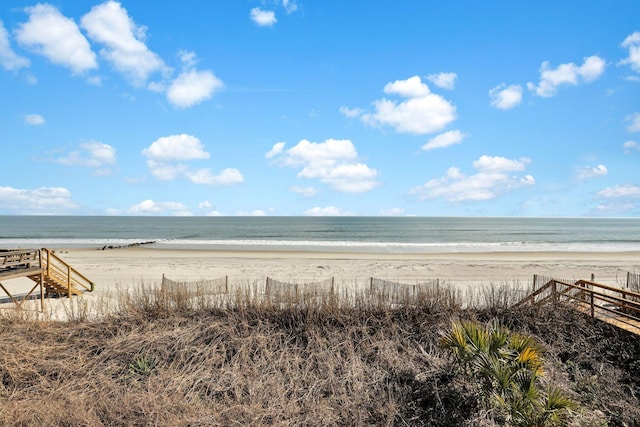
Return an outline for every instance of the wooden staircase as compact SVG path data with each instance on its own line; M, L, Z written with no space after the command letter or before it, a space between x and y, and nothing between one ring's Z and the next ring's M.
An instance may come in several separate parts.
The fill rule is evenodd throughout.
M35 284L27 294L21 297L13 296L1 282L0 287L16 305L20 306L24 300L29 299L37 288L40 288L40 296L55 297L65 296L70 297L94 290L94 283L76 270L50 250L44 248L37 249L0 251L0 280L6 280L23 277L31 279Z
M595 318L640 336L640 293L612 286L602 284L589 280L579 280L573 283L568 281L551 279L519 302L515 306L539 305L553 303L562 304Z

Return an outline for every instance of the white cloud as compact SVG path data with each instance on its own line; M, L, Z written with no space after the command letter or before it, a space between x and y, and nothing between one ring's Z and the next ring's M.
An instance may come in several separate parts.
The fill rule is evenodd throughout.
M286 144L285 142L279 142L275 144L269 152L265 153L265 157L269 159L273 158L278 155L282 153Z
M204 71L190 70L181 73L171 84L167 92L167 99L175 106L181 108L188 108L211 98L213 93L224 86L223 82L210 71Z
M403 101L390 100L385 98L374 101L375 112L362 114L361 119L367 124L374 126L390 126L400 133L425 134L439 131L456 119L456 109L451 103L441 96L431 93L427 85L423 83L418 75L408 79L395 81L387 84L384 89L385 94L400 96L407 99Z
M437 86L441 88L450 90L454 89L456 78L457 80L457 74L452 72L444 72L436 74L431 74L427 76L427 79Z
M506 172L523 171L530 159L522 158L518 160L484 155L472 164L478 173L468 176L455 167L449 168L445 176L431 180L420 186L412 188L409 193L416 196L421 200L442 198L449 202L457 203L461 202L493 200L503 194L519 188L534 185L536 180L530 175L516 176L507 174Z
M26 114L24 118L24 123L28 125L34 126L38 126L43 124L46 122L45 121L44 117L38 114Z
M204 146L198 138L194 136L186 134L179 134L159 138L141 152L143 155L152 160L159 161L178 161L198 159L208 159L211 155L204 150Z
M193 172L187 171L184 172L185 176L195 184L210 185L235 185L244 182L244 178L238 169L228 168L221 171L218 175L214 174L208 169L201 169Z
M608 199L640 199L640 186L631 184L627 184L623 185L616 185L612 187L608 187L596 193L597 197Z
M2 20L0 20L0 64L5 69L9 71L13 71L30 66L30 61L26 58L20 56L14 52L10 45L9 39L9 35L3 24Z
M161 180L172 180L188 172L188 167L184 164L178 162L200 159L208 159L211 155L204 150L204 146L199 139L191 135L183 134L162 137L153 142L150 146L144 149L142 153L147 159L148 166L152 175Z
M150 171L153 176L160 180L166 181L173 180L181 176L188 171L188 166L184 164L178 163L179 164L159 162L149 159L148 158L147 164Z
M518 159L510 159L499 156L491 156L483 155L477 160L473 162L473 167L480 172L499 172L518 171L522 171L526 168L526 164L530 163L530 159L525 157Z
M223 169L219 174L215 174L208 168L191 171L185 161L209 159L210 154L204 150L204 146L199 139L194 136L186 134L181 134L159 138L141 152L147 159L147 164L152 175L161 180L171 180L184 176L195 184L212 185L235 185L243 182L244 178L238 169L231 168Z
M282 150L280 154L284 153L284 158L279 159L287 166L305 166L312 170L324 167L326 168L335 166L338 162L351 162L357 158L358 154L352 142L348 140L341 140L329 139L321 143L316 143L306 140L302 140L295 146L287 150Z
M78 204L72 200L70 191L65 188L59 187L43 187L35 189L18 189L6 186L0 186L0 213L7 214L21 214L25 215L34 214L42 214L46 215L55 214L67 214L72 213L79 208Z
M288 14L290 14L294 12L299 8L294 0L282 0L282 5Z
M503 110L507 110L513 108L521 103L523 90L520 85L511 85L507 86L505 82L489 90L490 101L490 105Z
M213 205L208 201L203 201L198 204L198 208L202 211L206 211L203 216L217 217L221 216L225 216L225 214L215 209Z
M640 151L640 145L636 141L630 140L631 141L626 141L623 145L623 147L625 154L629 154L634 150Z
M320 190L314 187L305 187L293 186L289 189L293 192L301 195L305 197L312 197L318 194Z
M594 210L594 214L601 215L618 215L627 214L640 208L640 186L632 184L624 184L622 185L616 185L612 187L607 187L595 193L595 198L602 200Z
M636 206L634 203L610 203L608 204L599 204L593 209L589 213L589 215L596 216L614 216L627 214L635 210Z
M358 117L365 113L365 111L361 109L357 108L351 109L345 106L340 106L339 110L342 114L349 118L353 118Z
M576 85L580 83L587 83L595 80L601 76L605 69L606 65L605 61L601 58L595 55L584 59L583 65L579 66L573 63L561 64L556 69L552 69L548 61L543 62L540 69L540 81L538 85L531 83L527 84L528 88L537 95L543 97L551 97L557 94L559 86Z
M635 71L640 73L640 32L634 32L634 33L626 37L621 46L629 49L629 56L625 59L620 62L622 64L628 64Z
M305 140L300 141L297 145L285 151L283 145L276 144L267 154L273 157L277 156L277 163L291 168L302 168L297 174L298 178L317 179L338 191L352 193L367 192L380 184L376 179L379 172L358 161L358 154L352 142L348 140L341 140L329 139L321 143L316 143Z
M95 141L80 143L78 150L71 151L65 156L54 160L58 163L69 166L79 166L92 168L97 175L106 175L112 173L108 167L116 164L116 152L115 148L107 144Z
M211 98L214 92L221 90L224 86L223 81L217 77L212 71L207 70L203 71L199 71L195 69L197 58L195 53L190 51L181 50L178 54L180 60L183 64L183 71L171 83L167 91L167 98L172 105L179 108L188 108ZM152 82L148 85L148 89L160 92L165 90L164 84Z
M608 173L607 167L601 164L594 167L585 166L579 169L577 174L579 179L581 180L593 178L602 176L606 176Z
M181 203L177 202L156 202L150 199L147 199L128 208L128 213L134 215L159 215L182 216L191 216L191 213L187 207Z
M396 94L408 98L421 97L431 94L428 86L421 81L420 77L414 76L405 80L398 80L386 84L383 90L387 94Z
M86 39L82 34L74 21L62 15L55 7L48 4L39 4L25 9L29 16L29 21L20 25L15 32L17 41L31 51L44 56L52 62L70 69L75 74L82 74L98 67L95 54Z
M190 69L194 67L198 61L195 52L182 49L178 52L178 57L183 64L184 68Z
M634 113L630 115L628 115L625 119L625 121L629 122L629 126L628 124L627 129L629 132L635 133L636 132L640 132L640 113Z
M198 206L199 209L208 209L206 210L213 208L213 206L210 202L205 200L205 201L199 203Z
M144 84L152 73L159 71L167 72L167 68L161 58L156 54L148 49L145 43L146 27L136 25L119 2L107 1L92 8L90 12L82 17L81 24L91 39L105 46L100 52L101 56L111 63L114 67L135 85L140 86Z
M360 163L354 164L339 164L329 170L321 169L314 170L310 168L306 168L298 174L299 177L310 178L317 178L339 191L351 193L359 193L369 191L380 184L376 179L378 174L377 170L369 168L366 164Z
M390 208L392 209L382 210L379 213L379 215L384 216L399 216L404 214L404 209L400 208Z
M257 7L250 10L250 17L252 21L256 24L260 26L273 26L277 21L274 11L269 11L263 10Z
M437 148L444 148L456 144L460 143L467 136L458 130L451 130L438 135L430 139L426 144L422 146L422 150L431 150Z
M308 209L304 212L304 216L354 216L354 214L350 212L344 210L338 207L332 206L326 207L316 207Z

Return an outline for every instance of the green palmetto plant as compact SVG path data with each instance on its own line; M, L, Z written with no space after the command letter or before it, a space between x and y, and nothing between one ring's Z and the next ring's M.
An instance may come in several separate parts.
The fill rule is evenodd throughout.
M483 325L473 322L454 322L450 331L441 337L441 346L451 351L454 358L454 365L465 374L477 380L482 402L496 417L508 425L521 426L553 426L562 424L576 405L557 388L552 388L543 393L539 387L539 379L544 375L542 353L542 348L532 337L511 332L506 328L496 323Z

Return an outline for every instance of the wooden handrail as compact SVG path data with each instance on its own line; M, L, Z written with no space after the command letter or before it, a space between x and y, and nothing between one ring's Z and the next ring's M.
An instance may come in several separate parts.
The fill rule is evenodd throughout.
M526 304L539 305L551 302L574 301L580 303L589 308L591 317L597 317L607 312L614 314L613 318L632 327L637 334L638 323L640 323L640 293L595 282L591 280L579 280L574 283L561 280L551 279L541 287L533 292L515 305L517 307ZM541 299L536 301L536 297L544 295Z
M545 303L557 296L557 288L553 285L562 284L560 285L572 286L572 284L564 281L555 279L551 279L546 283L527 296L517 303L516 303L514 307L519 307L524 305L528 303L535 304ZM540 301L536 302L535 300L537 296L550 289L550 295L547 296ZM564 290L561 294L568 292L568 290Z
M594 298L594 300L612 303L614 305L621 308L631 309L632 311L636 311L640 314L640 302L630 300L614 296L615 295L608 295L600 292L582 288L580 288L582 295L592 295ZM583 297L582 302L587 302ZM578 299L570 295L570 297L574 299ZM579 289L575 287L571 287L574 289Z
M27 268L34 264L40 265L40 250L36 249L28 250L0 251L0 270L12 268L23 267Z
M516 302L515 307L519 307L526 304L530 302L533 304L535 300L535 297L539 295L544 291L550 288L552 283L552 281L548 281L548 282L533 292L517 303Z
M579 281L574 284L566 284L566 285L575 289L578 289L587 294L589 294L599 297L596 299L608 302L616 303L627 308L631 309L640 313L640 295L634 292L630 292L617 288L592 282L583 281ZM599 287L610 291L619 293L628 296L632 296L635 298L639 298L638 300L622 298L614 295L610 295L591 289L579 285L587 283L595 287Z
M588 280L579 280L575 283L576 285L583 284L592 286L597 287L611 291L620 293L626 295L631 296L640 300L640 293L621 288L616 287L602 284L598 283Z
M79 286L90 292L94 290L95 284L85 276L76 270L63 260L52 252L45 248L41 248L45 255L44 259L46 264L47 275L53 276L57 275L60 279L66 279L64 282L69 290L71 286ZM58 263L57 265L52 262L53 261Z

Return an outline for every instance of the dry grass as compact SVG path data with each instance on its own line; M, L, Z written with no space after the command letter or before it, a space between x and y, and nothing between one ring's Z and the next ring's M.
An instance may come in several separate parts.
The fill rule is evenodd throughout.
M229 295L217 296L142 287L135 292L120 292L113 307L100 315L81 308L69 311L69 322L30 319L28 314L16 312L0 317L0 425L122 426L337 425L359 426L366 425L492 425L481 411L469 384L451 373L451 361L436 343L453 318L503 322L512 330L535 335L545 346L547 379L573 394L584 408L574 416L575 425L635 425L640 416L638 397L640 390L640 339L562 308L513 312L507 304L519 292L502 285L490 287L464 300L475 302L464 309L459 291L443 286L412 296L354 293L281 295L277 301L260 294L260 289L248 284Z

